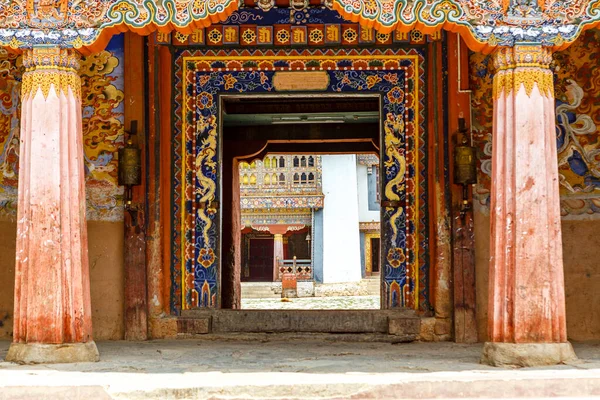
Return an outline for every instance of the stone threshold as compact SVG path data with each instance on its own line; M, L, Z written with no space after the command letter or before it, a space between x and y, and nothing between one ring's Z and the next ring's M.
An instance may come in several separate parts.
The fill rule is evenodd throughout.
M209 311L199 310L185 310L177 320L178 334L192 334L257 333L318 333L341 334L379 334L399 336L416 339L420 332L421 321L414 311L404 310L400 311L380 310L213 310Z
M183 333L178 333L177 339L191 339L203 341L220 342L254 342L258 343L281 342L319 342L342 343L381 343L398 344L414 342L417 339L415 334L397 335L370 333L276 333L231 332L229 333L209 333L205 334Z

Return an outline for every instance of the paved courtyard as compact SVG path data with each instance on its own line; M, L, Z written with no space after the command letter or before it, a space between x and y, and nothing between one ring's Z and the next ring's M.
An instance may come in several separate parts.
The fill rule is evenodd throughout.
M330 297L311 297L287 299L284 301L280 298L248 299L242 298L242 309L301 309L305 310L334 309L359 310L362 309L380 309L380 296L332 296Z
M131 342L98 342L101 362L57 365L22 365L0 362L0 399L149 399L389 399L408 398L419 399L478 398L587 397L600 396L600 343L578 344L574 346L580 360L576 364L514 370L495 368L479 364L482 344L469 345L450 343L409 343L401 344L328 341L311 339L291 340L272 335L271 339L253 340L250 336L240 340L186 340ZM5 357L10 342L0 342L0 360Z

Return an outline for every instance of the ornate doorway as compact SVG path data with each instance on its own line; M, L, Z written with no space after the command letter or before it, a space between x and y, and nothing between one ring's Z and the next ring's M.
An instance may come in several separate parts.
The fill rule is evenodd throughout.
M424 54L420 49L411 48L390 50L341 51L337 50L270 51L267 55L259 51L183 51L178 54L175 73L177 85L174 160L174 204L176 208L173 256L173 309L208 308L219 307L221 264L221 215L224 211L221 196L221 180L219 162L222 158L220 139L222 132L221 115L221 96L235 94L261 94L298 92L298 80L311 81L311 93L319 92L323 96L334 94L370 94L378 96L382 109L380 154L382 177L381 181L382 251L381 257L383 308L397 308L428 309L428 271L427 240L428 232L427 209L424 65Z

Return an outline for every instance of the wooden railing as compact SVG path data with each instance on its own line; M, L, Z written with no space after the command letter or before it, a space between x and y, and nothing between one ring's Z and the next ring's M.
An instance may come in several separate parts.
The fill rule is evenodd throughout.
M297 281L307 281L313 279L312 272L312 261L309 259L298 259L297 260L295 256L293 259L277 259L279 275L277 280L281 280L283 273L295 273Z

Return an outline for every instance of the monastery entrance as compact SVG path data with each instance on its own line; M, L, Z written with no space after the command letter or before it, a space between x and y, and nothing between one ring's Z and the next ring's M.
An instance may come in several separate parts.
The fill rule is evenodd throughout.
M254 199L251 204L240 199L240 185L267 179L249 172L240 176L239 169L257 162L281 162L272 155L305 157L307 168L309 157L326 154L370 154L379 156L381 237L378 262L374 263L381 271L381 309L429 311L427 238L429 231L427 211L425 108L425 54L417 48L398 48L393 50L362 52L279 51L269 55L256 55L250 59L236 53L184 52L177 61L177 74L183 77L180 115L185 141L182 146L182 187L175 187L175 193L184 195L181 211L183 251L174 268L180 267L182 287L180 302L183 315L198 315L192 310L241 308L241 276L252 277L244 268L243 233L254 234L254 241L267 231L273 235L273 252L282 245L280 237L292 230L302 231L307 224L288 224L284 227L255 220L242 227L242 213L278 208L264 199ZM283 200L282 209L294 212L301 209L316 210L322 207L323 195L291 193ZM312 265L296 266L295 274L314 276ZM293 166L294 159L283 157L283 164ZM308 179L310 172L301 172L297 180ZM274 266L273 281L281 279ZM350 248L360 252L360 243ZM269 181L273 182L273 172L269 172ZM279 186L280 173L274 176Z

